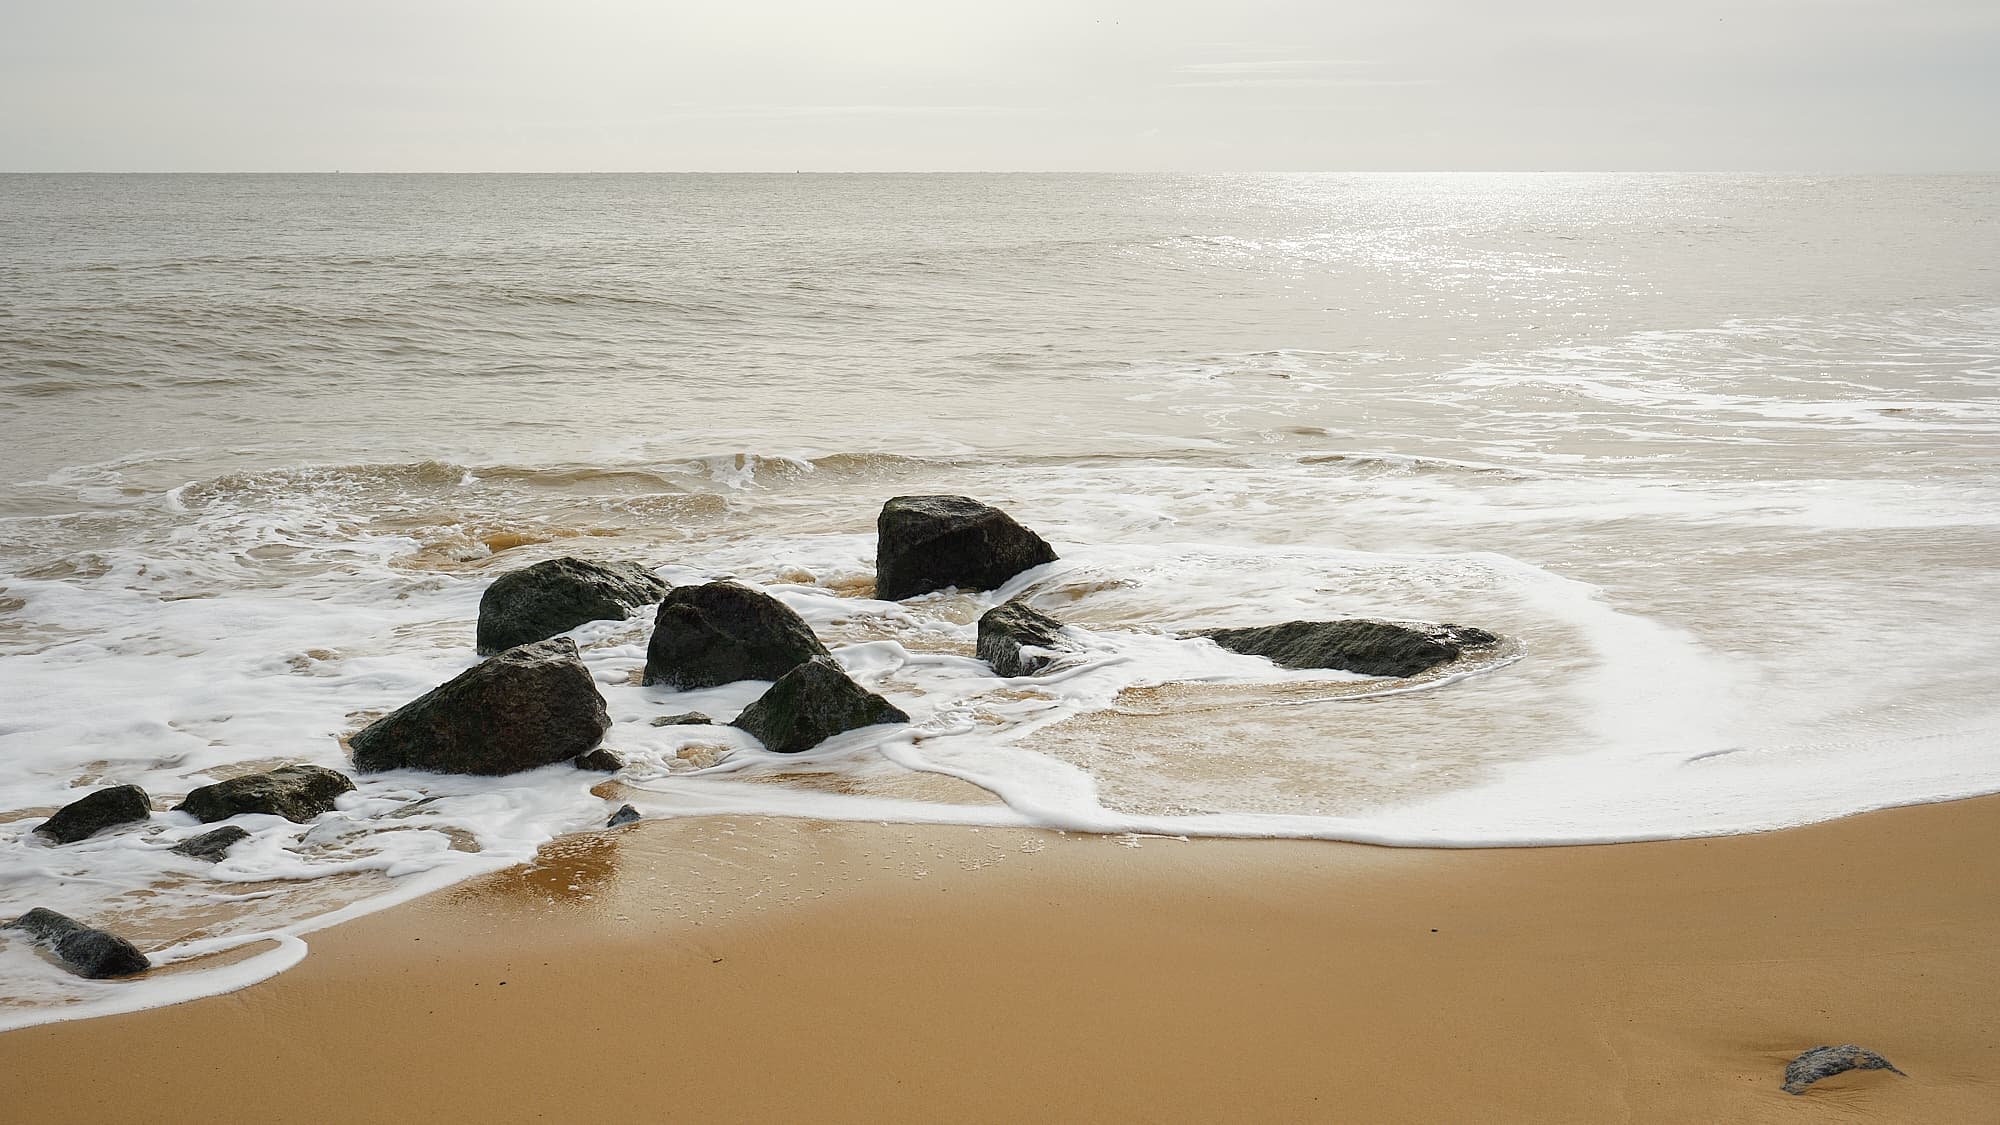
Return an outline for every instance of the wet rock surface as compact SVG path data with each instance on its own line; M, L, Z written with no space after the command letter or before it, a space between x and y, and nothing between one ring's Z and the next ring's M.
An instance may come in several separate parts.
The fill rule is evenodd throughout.
M63 807L32 831L59 844L74 843L121 824L147 820L151 813L151 800L143 789L135 785L119 785L96 791Z
M1057 560L1051 545L1001 510L964 496L913 495L890 498L884 505L877 520L876 598L897 600L951 587L972 591L993 590L1024 571Z
M174 811L184 811L207 823L246 813L278 815L297 823L305 823L334 808L337 797L356 788L351 780L337 771L313 765L295 765L238 777L192 790Z
M1493 647L1499 639L1489 632L1471 626L1406 624L1360 619L1321 622L1295 621L1266 626L1199 630L1188 635L1208 638L1230 651L1266 658L1287 669L1334 669L1379 676L1408 677L1456 659L1468 651Z
M577 768L589 771L615 773L624 768L626 763L622 756L606 748L600 747L574 759Z
M775 680L806 661L829 654L808 625L797 614L773 597L728 580L677 588L666 596L657 611L642 682L647 685L662 684L681 690L712 687L744 680Z
M357 769L368 772L405 768L449 773L503 775L574 759L595 748L610 725L606 705L572 640L557 638L505 650L356 733L349 741Z
M1899 1075L1905 1074L1879 1054L1854 1044L1835 1046L1817 1046L1802 1053L1786 1065L1782 1090L1793 1095L1803 1094L1810 1085L1822 1079L1852 1070L1886 1070Z
M979 618L977 629L977 656L988 663L996 675L1004 677L1028 676L1040 671L1052 661L1054 653L1071 647L1061 636L1062 622L1015 599L988 611Z
M624 804L608 818L606 828L614 828L641 820L642 816L631 804Z
M85 978L98 979L129 976L151 968L149 959L128 941L108 932L91 928L62 914L43 908L35 908L6 924L7 929L20 931L52 953L72 971Z
M672 586L643 566L629 562L597 562L567 557L537 563L499 576L481 597L475 645L482 656L547 639L591 621L623 619L630 610L658 602Z
M250 836L249 832L240 827L231 825L216 829L189 839L171 849L174 853L195 859L212 862L220 860L231 846Z
M770 751L790 754L810 749L826 739L845 731L883 723L909 722L909 716L882 697L858 685L829 657L817 657L787 673L729 724L752 734Z

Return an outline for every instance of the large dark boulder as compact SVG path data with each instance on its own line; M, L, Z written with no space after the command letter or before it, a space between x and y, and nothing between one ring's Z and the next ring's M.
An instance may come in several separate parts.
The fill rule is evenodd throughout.
M785 674L730 724L757 737L769 751L791 753L802 752L841 732L877 724L909 721L909 716L880 696L858 685L829 657L816 657Z
M596 747L611 724L605 703L572 640L556 638L505 650L354 734L349 741L357 769L367 772L406 768L446 773L502 775L574 759Z
M1809 1086L1818 1080L1851 1070L1886 1070L1899 1075L1905 1074L1881 1055L1853 1044L1835 1046L1820 1046L1804 1051L1786 1066L1782 1090L1793 1095L1802 1095Z
M248 831L238 826L228 825L193 837L172 848L171 852L191 858L211 862L219 861L233 845L250 836Z
M1032 675L1047 666L1053 658L1052 653L1072 647L1061 635L1062 622L1015 599L988 611L979 618L977 629L977 656L988 663L997 676L1012 677Z
M120 824L146 820L151 814L151 799L141 787L127 784L101 789L63 807L32 831L61 844L73 843Z
M1400 677L1413 675L1460 657L1466 651L1497 645L1499 639L1487 631L1468 626L1400 624L1360 619L1325 622L1294 621L1270 626L1200 630L1191 635L1209 638L1230 651L1266 658L1285 668L1346 670L1368 675Z
M476 638L477 651L484 656L513 647L550 638L590 621L623 619L630 610L659 601L672 586L643 566L627 562L596 562L567 557L540 562L498 577L481 597Z
M731 581L716 581L700 585L675 587L663 600L657 612L642 681L645 685L664 684L680 690L711 687L743 680L775 680L807 660L829 654L808 625L797 614L774 598Z
M62 914L43 908L35 908L6 924L5 928L21 931L53 954L75 973L86 978L99 979L127 976L146 971L151 967L149 959L128 941L105 931L90 928Z
M1058 556L1044 540L1000 510L963 496L922 495L893 497L885 503L878 517L876 598L896 600L950 587L973 591L993 590L1023 571L1054 561Z
M247 813L277 815L297 823L306 823L334 808L337 797L356 788L351 780L337 771L313 765L292 765L273 770L240 776L192 790L174 811L186 811L205 823Z

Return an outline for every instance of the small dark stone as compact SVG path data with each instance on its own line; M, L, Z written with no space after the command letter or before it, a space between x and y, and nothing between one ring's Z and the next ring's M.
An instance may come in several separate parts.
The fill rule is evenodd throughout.
M1881 1055L1853 1044L1836 1046L1819 1046L1803 1052L1786 1066L1782 1089L1793 1095L1803 1094L1810 1085L1818 1080L1851 1070L1887 1070L1899 1075L1907 1076Z
M1409 625L1361 619L1325 622L1294 621L1270 626L1200 630L1190 635L1209 638L1230 651L1267 658L1284 668L1348 670L1368 675L1403 677L1413 675L1458 658L1465 650L1492 646L1499 639L1485 630L1459 625Z
M35 908L6 924L6 928L24 931L38 944L48 949L72 971L90 980L134 975L150 968L150 960L127 940L104 931L90 928L62 914L43 908Z
M841 732L877 724L909 721L909 716L882 697L856 684L830 657L817 657L785 674L730 724L757 737L769 751L784 753L802 752Z
M246 813L278 815L297 823L306 823L334 808L337 797L356 788L351 780L340 772L314 765L293 765L238 777L192 790L174 810L188 812L203 822L213 822Z
M590 621L623 619L629 610L659 601L672 586L643 566L628 562L597 562L565 557L537 563L498 577L481 597L476 640L477 651L484 655L553 637Z
M151 812L151 799L141 787L127 784L101 789L63 807L32 831L61 844L74 843L113 826L147 819Z
M606 748L599 747L574 759L576 767L583 770L614 773L623 769L627 763L620 755Z
M726 580L695 586L676 587L664 598L657 612L642 681L645 685L664 684L680 690L711 687L743 680L774 680L809 659L828 654L804 619L773 597Z
M972 591L995 589L1022 572L1056 560L1057 555L1047 542L998 509L963 496L921 495L893 497L885 503L877 519L876 598L896 600L951 587Z
M1063 650L1071 647L1060 634L1064 623L1030 607L1017 599L985 612L978 621L977 638L977 656L988 663L997 676L1012 677L1032 675L1047 666L1053 658L1048 652L1035 652L1026 650Z
M687 712L673 715L657 717L650 721L653 727L664 727L680 725L712 725L715 720L700 712Z
M631 804L624 804L607 820L606 828L614 828L641 820L642 816Z
M611 724L605 704L573 641L565 637L507 649L354 734L349 741L357 768L365 772L407 768L447 773L503 775L574 759L596 747Z
M230 825L207 832L189 839L171 849L174 853L200 860L213 862L220 860L232 845L249 837L250 833L241 827Z

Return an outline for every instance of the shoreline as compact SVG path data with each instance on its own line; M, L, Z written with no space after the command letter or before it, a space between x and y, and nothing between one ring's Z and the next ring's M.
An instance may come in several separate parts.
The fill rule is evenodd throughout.
M1790 1121L1810 1106L1819 1120L1985 1121L2000 1098L2000 1049L1986 1003L2000 985L2000 796L1880 811L1780 832L1652 843L1509 849L1398 849L1344 843L1099 837L1041 831L731 817L675 818L556 841L535 861L314 933L305 963L237 992L145 1011L0 1033L0 1062L19 1082L9 1101L24 1119L89 1122L127 1113L193 1121L219 1106L247 1120L580 1119L607 1113L756 1120L805 1111L822 1120ZM1851 1042L1880 1051L1908 1074L1844 1073L1795 1098L1778 1090L1785 1061L1811 1046ZM82 1059L112 1065L118 1081L78 1081Z

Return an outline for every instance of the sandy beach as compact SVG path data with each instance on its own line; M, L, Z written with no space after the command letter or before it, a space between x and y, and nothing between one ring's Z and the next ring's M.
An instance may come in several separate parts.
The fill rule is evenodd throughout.
M1430 852L1315 843L1196 841L741 818L653 822L552 844L540 861L317 935L303 966L236 994L138 1014L27 1029L0 1038L11 1116L41 1122L248 1120L300 1122L432 1120L1209 1121L1531 1122L1992 1121L2000 1101L2000 1031L1990 1005L2000 981L2000 799L1898 809L1780 833L1659 844ZM1909 1074L1842 1074L1795 1098L1778 1090L1784 1062L1808 1046L1849 1042L1879 1050Z

